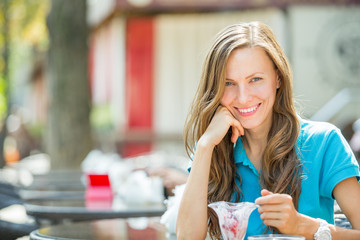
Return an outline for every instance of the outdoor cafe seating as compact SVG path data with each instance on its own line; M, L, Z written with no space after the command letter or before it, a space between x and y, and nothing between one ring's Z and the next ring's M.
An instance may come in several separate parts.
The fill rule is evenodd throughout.
M179 203L179 199L183 186L175 188L175 197L170 197L165 205L164 189L159 178L150 178L142 169L146 164L131 165L135 162L113 162L108 166L112 166L113 172L94 172L90 168L94 164L89 164L89 169L85 166L82 170L54 171L42 174L33 174L32 182L26 185L16 185L14 189L29 216L37 222L37 229L32 228L29 237L34 240L45 239L147 239L151 240L164 239L176 239L175 233L174 212ZM335 209L335 225L351 229L350 224L336 204Z
M155 240L176 239L175 234L169 234L165 226L159 223L159 217L152 217L152 218L108 219L77 222L76 223L55 225L49 226L33 231L30 235L30 240L57 239L78 239L115 240L126 240L130 239L147 240Z
M102 226L101 221L127 226L123 232L128 234L133 239L162 239L157 237L147 238L133 238L137 236L143 234L134 223L146 219L153 225L156 223L156 231L150 227L146 231L148 236L152 236L150 233L158 232L154 236L163 235L167 233L165 225L160 224L160 217L166 212L164 189L160 177L149 177L143 169L150 164L156 167L147 157L141 156L135 159L118 159L114 157L105 159L104 154L100 156L99 151L91 152L93 159L97 159L97 163L89 161L83 163L80 170L56 170L34 173L21 166L14 167L15 175L14 188L20 202L24 207L28 216L36 222L38 229L31 233L31 239L49 239L49 235L45 236L43 232L55 232L57 228L61 228L62 235L57 237L76 239L63 233L71 233L71 228L77 232L74 228L81 229L85 227ZM8 180L13 178L2 174ZM88 239L102 239L92 237ZM101 162L101 167L97 164ZM65 232L63 228L68 228Z

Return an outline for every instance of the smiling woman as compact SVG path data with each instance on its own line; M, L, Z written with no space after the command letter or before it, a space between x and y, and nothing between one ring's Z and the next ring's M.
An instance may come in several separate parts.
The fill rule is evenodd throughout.
M223 96L221 100L221 105L227 108L232 114L241 124L245 129L262 128L269 129L271 123L272 111L272 107L275 101L276 92L280 85L280 81L274 68L273 63L262 48L256 47L254 48L242 48L234 50L229 57L226 68L226 85Z
M360 229L360 209L355 207L355 199L360 199L360 184L356 181L359 176L359 166L346 141L337 128L330 124L304 120L296 113L293 102L291 70L286 57L269 27L257 22L231 25L219 33L205 61L202 77L184 130L186 148L191 159L189 166L190 172L180 207L177 222L177 239L204 239L207 233L213 238L220 238L217 214L207 207L208 203L219 201L244 202L254 202L261 207L250 216L247 236L273 232L278 233L304 236L308 239L331 239L340 236L344 239L360 238L360 231L334 227L334 196L355 229ZM352 197L347 197L344 193L351 189Z

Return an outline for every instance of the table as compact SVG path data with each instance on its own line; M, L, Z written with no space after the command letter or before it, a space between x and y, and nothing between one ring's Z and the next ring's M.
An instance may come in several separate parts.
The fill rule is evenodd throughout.
M34 178L34 182L29 186L18 191L23 201L28 215L33 216L40 225L59 223L66 221L78 221L104 219L118 218L145 217L161 216L166 210L164 203L147 203L135 204L125 203L119 196L114 196L110 186L100 181L105 179L101 175L93 179L93 185L86 187L85 175L80 171L57 171L44 175L39 175Z
M21 199L26 202L26 201L45 200L70 199L68 200L84 200L85 198L85 191L83 190L58 190L60 191L52 190L33 190L19 189L17 192Z
M124 203L121 199L114 197L113 201L86 201L86 199L68 199L46 200L33 200L26 201L24 205L28 215L33 216L39 224L54 223L59 223L67 221L75 221L94 220L101 219L122 218L145 217L161 216L166 210L166 206L162 203L152 203L136 204Z
M173 234L168 234L165 226L159 223L159 217L151 217L153 218L138 219L138 222L134 222L134 219L112 219L89 221L67 224L56 225L42 228L34 231L30 234L30 240L59 239L57 240L74 239L106 240L129 240L127 239L136 240L175 240L176 236Z
M78 170L59 170L55 171L52 171L47 174L39 175L34 175L33 181L30 185L21 187L23 188L21 189L32 190L62 191L67 190L65 191L74 190L72 191L84 190L86 187L85 177L82 171Z
M84 199L86 187L85 179L84 175L81 171L77 170L58 170L56 171L52 171L47 174L39 175L34 175L33 180L31 184L27 186L19 186L15 189L17 193L23 201L36 200L45 200L68 199Z
M46 227L33 231L30 235L30 240L43 240L48 239L67 240L71 239L73 240L77 239L100 240L150 240L176 240L176 235L168 233L166 227L159 223L159 217L153 217L149 218L142 218L137 222L133 219L111 219L87 221L74 223L68 223Z

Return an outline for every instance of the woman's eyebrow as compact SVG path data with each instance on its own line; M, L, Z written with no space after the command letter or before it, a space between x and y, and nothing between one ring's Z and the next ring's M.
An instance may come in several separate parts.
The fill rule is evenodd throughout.
M246 77L244 78L246 79L250 78L258 74L265 74L262 72L257 72L253 73L249 75ZM226 77L226 80L231 81L237 81L228 77Z
M254 73L253 73L246 77L244 78L246 79L250 78L258 74L265 74L262 72L256 72Z

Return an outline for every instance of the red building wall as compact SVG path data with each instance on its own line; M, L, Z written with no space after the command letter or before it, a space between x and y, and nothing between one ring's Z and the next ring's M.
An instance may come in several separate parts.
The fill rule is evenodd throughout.
M126 30L126 75L125 79L126 98L127 126L127 133L130 135L141 132L147 135L153 131L153 88L154 50L153 48L154 44L153 28L154 30L154 21L152 17L141 17L139 18L131 18L127 19ZM124 157L151 151L151 141L141 143L135 142L125 144L122 151Z

